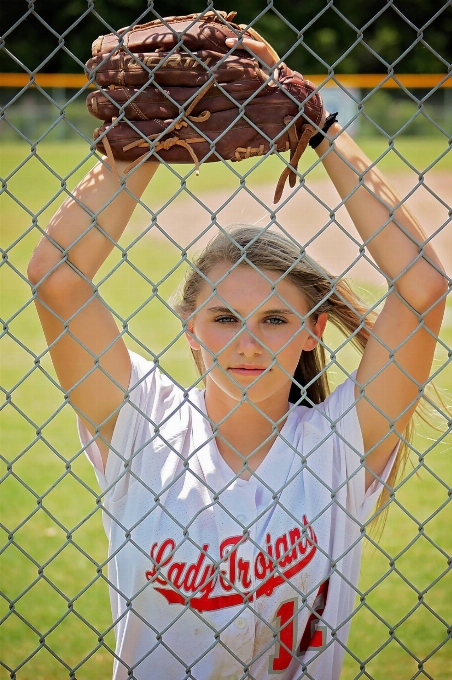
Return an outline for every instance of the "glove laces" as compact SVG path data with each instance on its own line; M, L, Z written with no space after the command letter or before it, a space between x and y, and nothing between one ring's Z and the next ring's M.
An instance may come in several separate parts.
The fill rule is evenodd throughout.
M176 145L183 146L189 153L196 167L196 175L199 176L199 161L191 145L197 143L201 143L207 141L202 137L195 137L186 139L182 139L176 135L165 139L161 139L155 146L155 152L162 150L167 150ZM213 79L202 88L183 115L189 120L196 123L200 123L204 122L210 118L211 114L207 109L197 116L190 115L192 111L214 83ZM123 147L123 152L136 147L150 147L153 140L159 137L161 133L147 137L149 141L142 139L137 140ZM166 131L166 134L188 127L188 122L181 120L173 123ZM127 173L143 160L143 156L140 156L124 170Z

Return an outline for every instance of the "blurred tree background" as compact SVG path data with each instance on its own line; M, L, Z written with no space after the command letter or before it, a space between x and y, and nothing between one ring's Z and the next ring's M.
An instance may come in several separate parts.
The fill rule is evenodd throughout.
M249 0L241 4L231 0L223 0L214 6L216 10L234 11L241 5L235 21L239 23L251 22L273 45L289 66L307 73L325 73L333 66L335 73L385 73L391 64L398 73L447 73L452 53L452 2L441 0L398 0L394 3L381 0L335 0L333 5L325 0L312 0L308 2ZM0 31L5 38L0 54L0 72L18 72L24 68L46 72L80 72L89 56L91 42L99 35L135 22L142 23L160 16L179 15L201 11L213 5L205 0L157 0L150 2L143 0L17 0L0 4Z

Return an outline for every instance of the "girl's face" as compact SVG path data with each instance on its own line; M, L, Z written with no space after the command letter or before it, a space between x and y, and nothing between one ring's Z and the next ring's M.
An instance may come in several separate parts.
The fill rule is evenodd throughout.
M278 395L287 402L293 376L302 351L313 350L323 332L326 322L326 314L321 314L315 324L308 318L303 329L301 317L308 314L308 305L303 295L295 285L286 279L279 282L273 292L271 284L279 278L279 274L265 270L261 273L248 266L239 266L230 272L231 264L226 262L217 265L209 274L210 280L215 283L224 276L224 280L218 283L215 297L208 299L212 292L212 285L204 283L197 301L198 309L194 318L188 325L187 339L193 349L200 350L206 369L210 369L206 379L206 390L225 393L238 402L243 396L243 389L248 388L247 396L250 401L257 403Z

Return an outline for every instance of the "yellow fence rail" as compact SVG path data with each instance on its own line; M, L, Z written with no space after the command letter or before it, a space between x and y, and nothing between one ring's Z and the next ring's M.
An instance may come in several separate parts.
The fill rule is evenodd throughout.
M372 89L376 87L383 88L398 88L402 86L414 89L429 89L437 87L452 88L452 78L447 74L396 74L392 76L381 74L346 74L336 75L324 83L327 76L322 74L313 74L305 76L316 85L323 85L323 87L334 87L338 84L348 88ZM86 76L82 74L72 74L38 73L31 78L27 73L0 73L0 87L21 88L27 86L30 82L35 83L42 87L61 88L81 88L86 85Z

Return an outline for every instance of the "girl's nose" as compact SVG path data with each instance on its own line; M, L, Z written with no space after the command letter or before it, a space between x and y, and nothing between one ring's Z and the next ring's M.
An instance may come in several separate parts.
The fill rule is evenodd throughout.
M262 354L263 350L263 346L257 338L251 331L245 328L239 332L238 337L237 352L246 356L253 356L257 354Z

